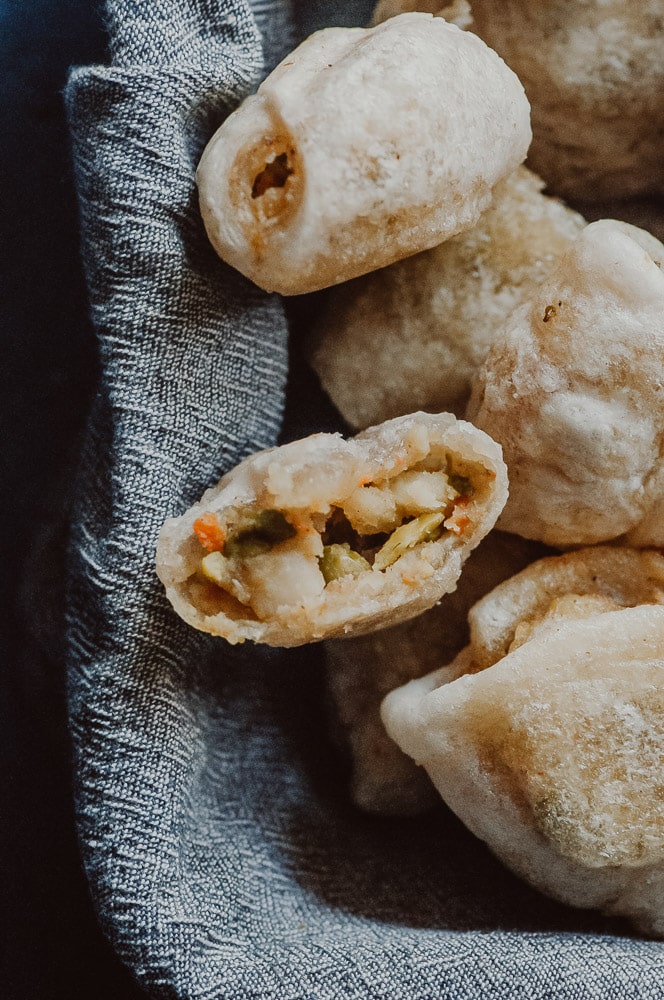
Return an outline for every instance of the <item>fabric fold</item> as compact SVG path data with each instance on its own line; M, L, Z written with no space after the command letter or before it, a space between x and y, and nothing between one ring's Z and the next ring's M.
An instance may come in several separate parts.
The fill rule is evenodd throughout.
M179 848L179 812L199 734L186 705L191 676L210 649L173 619L153 570L157 530L168 513L182 512L202 488L249 453L274 443L280 426L287 365L287 333L281 305L226 268L208 245L198 211L194 181L195 164L210 133L257 81L264 57L249 5L239 1L225 5L162 2L109 4L113 65L72 71L66 92L80 202L83 251L102 372L82 459L72 550L69 601L69 683L79 829L85 864L101 919L126 961L149 976L140 931L155 923L154 899L178 880L172 865Z

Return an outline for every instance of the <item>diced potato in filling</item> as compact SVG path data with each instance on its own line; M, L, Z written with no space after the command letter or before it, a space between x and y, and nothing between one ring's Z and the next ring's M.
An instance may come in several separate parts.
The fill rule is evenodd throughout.
M321 594L325 586L325 581L318 564L319 547L315 545L313 553L310 546L301 549L297 538L268 553L246 560L243 574L251 594L251 606L259 618L265 619L277 613L279 608L308 603Z
M426 471L408 470L391 480L387 480L379 485L369 485L358 487L344 503L343 510L355 529L362 534L390 531L399 526L405 517L416 517L423 513L439 511L447 507L459 494L444 471Z
M361 483L343 502L331 504L326 516L305 511L255 510L229 510L225 516L206 512L194 524L194 533L205 553L201 556L199 576L226 592L264 621L286 606L307 605L319 598L327 585L373 572L383 573L408 551L424 543L437 540L449 530L459 535L457 508L467 504L475 491L469 478L452 472L416 466L379 482Z

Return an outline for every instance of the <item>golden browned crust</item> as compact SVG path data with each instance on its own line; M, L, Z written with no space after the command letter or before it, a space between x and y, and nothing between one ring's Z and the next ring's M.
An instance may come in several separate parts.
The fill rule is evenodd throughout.
M595 546L540 559L496 587L479 600L470 610L469 619L475 669L485 669L503 657L552 612L552 605L568 596L604 598L616 607L664 603L664 555L654 550L637 550L616 546ZM569 607L557 611L567 616L578 614L581 610Z
M642 932L664 937L664 797L662 790L664 731L664 606L645 606L595 613L581 620L560 615L555 625L540 630L488 669L446 682L455 665L396 690L383 703L383 717L388 731L400 746L423 765L448 805L507 865L539 889L572 905L597 908L629 917Z

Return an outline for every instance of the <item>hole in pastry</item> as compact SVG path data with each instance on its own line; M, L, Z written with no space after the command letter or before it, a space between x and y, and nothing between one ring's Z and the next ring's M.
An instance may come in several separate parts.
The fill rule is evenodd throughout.
M326 523L322 536L324 546L341 545L348 545L351 550L359 554L371 564L377 550L389 539L389 531L377 532L369 535L361 534L354 528L342 508L334 507Z
M245 229L245 234L258 258L264 252L267 240L284 226L300 204L304 182L304 171L295 145L290 136L282 134L267 134L241 149L236 157L229 180L229 190L234 206Z
M256 176L253 183L251 194L252 199L261 198L270 188L283 188L288 179L294 172L293 168L288 164L288 156L285 152L275 156L274 159L266 163L264 167Z

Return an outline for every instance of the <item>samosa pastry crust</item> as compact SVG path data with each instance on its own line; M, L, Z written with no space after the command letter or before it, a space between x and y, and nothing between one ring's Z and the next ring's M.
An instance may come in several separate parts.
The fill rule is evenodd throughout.
M521 79L532 106L533 139L527 163L544 177L551 192L577 201L616 200L664 191L664 45L664 0L582 0L558 0L554 3L528 0L473 0L469 8L465 0L380 0L373 15L375 24L405 11L424 10L457 22L460 27L469 28L500 54Z
M510 496L499 527L556 546L586 545L625 536L632 545L664 545L664 417L662 369L664 350L664 248L652 235L623 223L605 220L586 226L531 303L516 310L495 338L473 388L466 416L502 444L510 475Z
M360 809L380 814L409 815L421 812L433 804L435 793L424 771L405 755L387 734L380 718L380 703L389 691L450 661L469 642L468 611L482 595L541 555L543 547L512 535L492 531L473 552L465 564L456 589L442 598L439 603L415 618L373 634L326 642L327 681L330 694L333 732L347 745L352 759L351 796Z
M538 560L498 585L475 603L468 613L474 669L484 669L496 662L531 636L536 628L547 620L565 615L569 617L584 617L603 605L604 610L648 604L664 604L664 554L654 550L638 550L616 546L594 546L580 549L560 555L552 555Z
M577 200L616 199L664 191L664 0L640 0L632 3L621 0L559 0L553 3L534 3L529 0L472 0L473 30L505 59L522 81L532 105L533 139L528 164L545 178L551 192Z
M511 869L544 892L567 903L627 916L645 933L664 937L664 606L643 606L595 614L583 620L560 620L554 629L543 630L488 669L445 683L445 670L395 690L383 703L383 719L390 735L426 769L443 798L475 835L481 838Z
M429 13L437 17L442 17L447 21L455 24L459 27L465 29L472 26L472 14L470 6L467 0L379 0L372 15L372 24L376 25L391 18L403 13L416 11Z
M197 174L201 208L208 235L220 256L263 288L289 295L312 291L343 281L434 245L472 225L489 202L494 184L524 160L530 139L529 107L519 80L482 41L439 18L415 12L373 28L331 28L315 33L290 54L219 129L205 149Z
M406 619L426 609L454 587L465 559L494 524L507 496L506 470L497 445L476 428L447 414L418 413L392 420L346 441L339 434L320 434L257 454L244 461L180 518L169 519L161 529L156 568L175 610L193 626L236 643L248 639L278 646L293 646L328 636L364 632Z
M312 337L303 347L330 398L348 423L359 428L417 409L463 413L470 391L471 380L484 360L492 340L513 310L532 296L585 225L583 218L555 199L542 195L543 182L522 166L495 186L492 203L472 228L434 248L329 290Z

